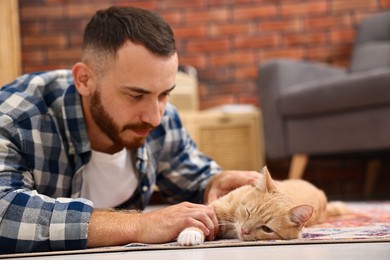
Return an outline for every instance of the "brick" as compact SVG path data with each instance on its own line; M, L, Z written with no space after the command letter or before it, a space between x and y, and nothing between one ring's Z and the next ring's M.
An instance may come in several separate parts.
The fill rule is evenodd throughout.
M332 12L345 11L355 11L359 9L367 11L368 10L377 9L378 7L377 1L359 0L333 0L335 1L331 1L331 10Z
M307 51L307 58L310 60L326 63L330 64L331 63L334 61L334 57L331 54L333 48L334 50L334 46L330 46L326 45L328 46L321 46L309 47Z
M330 54L334 56L335 57L334 62L346 61L350 61L352 53L352 42L351 44L347 44L339 45L331 50Z
M311 15L326 14L328 10L328 6L327 1L321 1L317 0L315 1L299 2L295 2L291 3L286 1L282 3L281 9L282 11L282 15L287 16L295 16L300 15L304 16Z
M296 48L287 48L279 49L265 50L260 53L260 60L262 63L267 61L271 59L280 58L287 58L298 59L300 60L304 58L304 50L301 46Z
M47 55L47 56L49 60L62 61L68 61L74 63L80 60L81 58L81 49L61 49L63 50L51 49L53 50L48 50Z
M203 55L192 55L188 54L182 55L180 53L181 53L179 49L179 64L185 64L190 65L196 68L197 69L205 68L207 64L206 59Z
M257 78L257 67L254 65L250 66L241 66L235 69L234 74L235 79L238 80L246 80L251 79L253 80Z
M297 45L316 44L322 44L326 42L327 41L327 37L325 33L323 32L315 32L313 33L301 33L285 35L284 40L283 38L284 45L289 46Z
M222 24L213 24L209 26L208 27L208 31L210 36L216 37L216 36L237 35L244 35L252 33L254 30L253 25L250 23L241 23L239 24L226 23Z
M83 31L85 26L83 22L82 24L82 21L78 20L60 19L62 20L54 20L48 21L44 23L45 29L48 31L52 31L59 32L59 31L68 33L76 30L79 31Z
M226 52L219 54L212 54L211 57L210 62L212 66L217 66L215 67L222 66L237 65L241 65L245 64L246 65L250 64L254 64L254 57L252 53L252 52L245 51L247 52L238 51L234 51L236 52Z
M118 0L114 0L113 5L120 6L133 6L146 9L152 10L156 10L158 5L156 1L145 1L139 0L141 1L134 1Z
M177 24L181 25L184 19L182 14L178 12L164 12L159 14L169 23L171 27L173 27Z
M254 92L249 92L238 96L238 103L243 104L249 104L253 105L257 107L259 107L260 102L259 98L258 93Z
M216 84L212 92L213 95L219 95L232 94L238 97L242 95L243 93L252 92L254 88L252 85L250 80L245 80L243 81L229 81L222 84Z
M380 4L382 8L390 8L390 0L380 0Z
M158 1L159 5L159 8L163 10L171 9L180 10L188 10L194 9L205 8L207 7L205 2L203 1L193 1L173 0L165 0L163 1Z
M186 51L193 52L211 52L213 51L218 52L222 52L227 51L229 47L229 43L228 39L203 40L205 39L201 40L200 40L188 42L187 46Z
M23 47L41 47L54 46L58 48L65 46L67 42L67 38L63 35L38 35L34 36L27 36L23 37L22 42Z
M217 84L213 87L212 92L213 95L232 95L236 97L244 92L248 91L247 90L247 84L241 84L241 82L236 82L228 81L230 82L225 82Z
M229 104L234 104L238 103L238 102L237 98L233 95L229 95L231 94L227 95L221 95L215 96L217 95L208 96L205 98L202 97L200 100L200 108L201 110L211 108L218 106Z
M29 6L42 6L43 3L42 0L30 1L32 0L18 0L19 9Z
M212 82L216 84L227 82L234 80L233 71L236 69L225 66L223 67L216 67L212 69L204 68L206 69L199 70L199 80L205 82Z
M228 10L225 8L220 8L216 9L212 9L205 11L192 11L185 14L185 17L184 22L188 24L198 23L203 24L209 22L216 22L227 21L228 19Z
M48 18L57 19L63 17L65 13L63 8L60 7L62 6L28 6L30 7L25 7L21 8L20 13L21 19L26 20L30 20L30 19L34 20L41 19L50 19Z
M352 17L349 15L341 15L335 17L331 16L321 17L312 17L304 19L303 24L305 28L310 29L334 28L347 27L351 27L353 23L352 21Z
M78 0L23 0L25 1L38 2L38 1L43 3L40 4L54 5L67 4L71 3L76 4L81 2ZM91 4L104 1L106 0L94 0L96 1L90 0L84 0L84 2L90 2Z
M241 5L249 4L253 4L252 1L254 0L209 0L208 3L211 6L217 6L224 5L222 6L230 5L234 6Z
M206 29L204 26L200 25L194 25L196 26L178 27L177 27L173 29L176 39L189 38L204 37L206 34Z
M263 32L274 31L297 31L301 30L301 23L299 19L285 19L287 20L267 21L261 21L258 26L259 31L265 31Z
M72 68L72 64L66 63L53 63L49 64L34 64L33 66L23 65L23 69L22 67L23 73L30 73L40 71L44 71L60 69L70 69Z
M207 97L209 95L209 91L207 86L203 83L199 81L198 82L198 91L199 99L201 99L203 97Z
M29 51L27 50L22 53L22 64L28 63L37 64L41 63L44 61L45 57L44 51L40 50L34 51Z
M241 21L242 20L255 19L265 17L275 16L277 13L277 9L276 5L260 5L258 6L251 6L240 8L241 7L235 8L233 10L233 19Z
M234 44L235 48L240 49L248 48L252 49L253 48L257 48L272 47L277 45L280 41L279 37L276 33L271 35L263 36L243 37L238 37L234 39Z
M80 49L83 41L83 35L81 34L72 34L71 36L70 34L68 41L69 39L69 44L72 46L78 46Z
M312 47L308 48L307 53L307 58L313 60L324 62L330 64L348 64L350 59L351 55L352 44L345 44L341 45L336 45L317 47Z
M21 22L20 25L20 32L23 34L36 34L42 32L44 27L44 23L41 21L36 20L38 21Z
M92 4L77 2L79 3L72 3L68 5L64 6L65 14L67 17L74 18L82 18L87 19L89 20L98 10L105 9L111 6L106 0L105 2Z
M334 43L352 43L355 39L355 37L356 33L354 29L350 28L342 30L332 30L330 34L331 41Z

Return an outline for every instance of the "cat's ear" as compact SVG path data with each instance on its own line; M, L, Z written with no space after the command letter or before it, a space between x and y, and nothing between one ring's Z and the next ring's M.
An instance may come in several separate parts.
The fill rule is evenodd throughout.
M257 187L260 191L265 192L270 192L278 190L269 172L267 167L265 165L261 171L260 173L262 174L261 178L259 178L259 183L258 181Z
M309 221L312 216L314 210L312 206L308 205L299 205L290 209L289 213L291 221L292 221L297 224L297 226L301 228L302 227Z

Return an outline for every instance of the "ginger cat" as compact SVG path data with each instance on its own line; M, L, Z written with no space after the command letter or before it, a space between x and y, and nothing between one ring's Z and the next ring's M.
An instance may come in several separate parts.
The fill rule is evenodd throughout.
M317 188L313 185L303 180L294 180L274 181L265 166L261 172L263 176L255 187L248 185L239 188L212 202L210 205L214 207L219 222L220 228L216 238L233 238L247 241L260 240L284 240L300 238L303 227L313 225L319 222L330 215L336 215L343 214L346 209L343 203L327 203L327 199L323 191ZM205 238L203 233L199 229L190 227L183 230L179 235L177 239L178 244L183 245L195 245L202 244Z

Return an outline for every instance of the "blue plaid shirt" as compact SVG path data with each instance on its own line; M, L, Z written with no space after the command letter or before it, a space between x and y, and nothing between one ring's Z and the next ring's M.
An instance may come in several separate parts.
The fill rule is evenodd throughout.
M90 160L91 150L82 111L81 100L75 88L71 72L66 69L25 75L0 89L0 252L5 253L81 249L86 248L88 225L93 206L91 201L79 197L82 184L81 170ZM174 107L168 104L160 125L148 137L144 145L134 152L135 158L134 166L139 183L136 191L130 199L118 207L143 209L149 201L153 192L152 185L156 184L164 197L171 203L176 203L181 201L202 202L205 187L210 176L222 170L218 165L196 149L195 145L183 127Z

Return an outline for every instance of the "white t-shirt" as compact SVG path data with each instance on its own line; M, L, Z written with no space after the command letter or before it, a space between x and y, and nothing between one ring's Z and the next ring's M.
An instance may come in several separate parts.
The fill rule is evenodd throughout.
M130 151L124 149L114 154L108 154L95 151L92 150L91 160L89 162L82 171L83 181L81 191L81 197L91 200L94 204L94 208L109 208L118 206L129 199L134 192L138 184L138 181L133 168Z

